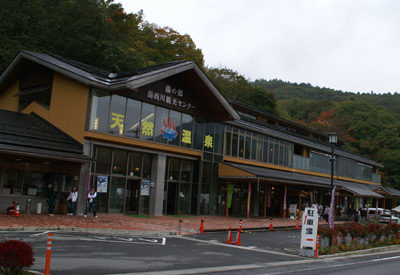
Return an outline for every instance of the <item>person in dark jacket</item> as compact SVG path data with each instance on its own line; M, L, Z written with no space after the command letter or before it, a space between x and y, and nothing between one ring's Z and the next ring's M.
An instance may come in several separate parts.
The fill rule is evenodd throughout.
M91 190L88 195L87 200L86 211L85 209L84 217L87 217L87 213L91 211L93 212L93 215L96 219L97 217L97 215L95 209L95 200L97 196L97 192L96 192L94 187L92 187Z
M50 189L48 195L47 199L48 207L48 211L50 216L54 216L54 215L55 201L57 198L57 194L55 190L54 189Z

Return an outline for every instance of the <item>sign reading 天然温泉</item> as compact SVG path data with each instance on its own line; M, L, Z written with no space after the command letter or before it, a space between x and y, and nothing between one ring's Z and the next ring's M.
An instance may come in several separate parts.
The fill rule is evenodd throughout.
M318 227L318 208L305 208L302 219L302 230L301 234L300 253L301 256L313 257L315 253Z

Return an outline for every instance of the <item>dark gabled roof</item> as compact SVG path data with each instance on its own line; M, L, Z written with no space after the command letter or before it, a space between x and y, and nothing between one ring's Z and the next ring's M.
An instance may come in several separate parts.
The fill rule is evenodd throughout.
M87 161L91 159L83 155L83 145L62 131L35 114L26 114L4 110L0 110L0 151L4 153L11 153L15 155L21 154L22 155L29 154L55 157L59 158L74 159L82 161Z
M183 61L177 61L121 73L114 73L75 61L55 55L51 54L38 53L29 51L21 51L4 71L0 77L0 93L4 92L8 87L14 83L23 72L33 64L38 64L75 80L88 86L109 91L114 91L126 89L133 90L148 84L170 77L180 74L185 78L190 79L189 84L192 84L191 88L197 90L197 94L201 100L211 106L215 116L220 120L240 119L240 117L199 66L195 62Z
M249 165L241 164L230 162L222 162L225 164L252 174L254 174L254 179L266 180L278 183L287 183L304 185L320 187L330 188L331 184L329 177L320 177L312 175L304 174L296 172L284 171L268 168ZM351 192L357 196L368 197L375 197L382 198L383 196L370 190L370 185L341 180L335 179L334 184L337 188L337 190L344 189ZM225 178L241 178L236 176L228 177L230 176L225 176ZM376 188L381 185L371 185ZM246 176L246 180L247 179L252 177Z
M115 73L105 70L86 64L73 60L53 54L48 55L51 56L73 66L87 72L97 76L98 78L109 79L120 79L127 78L162 69L179 64L187 62L186 60L175 61L166 63L133 70L125 72L121 72Z

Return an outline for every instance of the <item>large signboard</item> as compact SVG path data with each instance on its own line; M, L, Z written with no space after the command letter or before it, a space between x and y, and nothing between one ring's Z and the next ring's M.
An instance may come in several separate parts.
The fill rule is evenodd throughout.
M316 248L316 242L318 227L318 208L305 208L302 219L302 230L301 234L300 255L305 256L312 257L314 256L314 252Z

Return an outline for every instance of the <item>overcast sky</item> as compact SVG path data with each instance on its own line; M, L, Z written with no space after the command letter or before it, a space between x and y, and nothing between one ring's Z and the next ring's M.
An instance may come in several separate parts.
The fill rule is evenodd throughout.
M267 80L276 79L299 83L309 83L315 86L326 87L344 91L367 93L372 91L375 93L400 92L400 0L395 0L115 0L116 4L120 2L127 13L135 13L143 9L147 21L163 27L168 26L182 34L189 34L198 47L203 51L206 67L226 67L235 71L252 81L262 78Z

